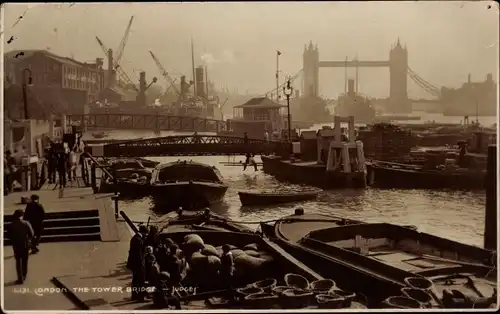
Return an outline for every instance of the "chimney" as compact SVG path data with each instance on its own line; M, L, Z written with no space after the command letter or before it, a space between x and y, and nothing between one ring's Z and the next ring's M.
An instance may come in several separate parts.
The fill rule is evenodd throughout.
M96 58L95 65L96 63L96 68L99 69L101 69L103 65L103 59L101 58Z
M468 74L468 84L471 84L471 74Z
M144 107L147 105L146 102L146 91L147 87L146 78L146 73L143 71L140 72L139 83L139 92L137 96L137 100L138 104L140 107Z
M299 98L300 96L300 91L299 90L295 90L295 98Z
M196 96L203 98L207 97L206 96L205 94L204 71L204 67L201 66L196 68L195 73L196 94Z
M115 73L113 63L113 53L112 49L109 49L108 52L108 70L107 68L108 74L108 87L111 87L115 85L116 81L115 77Z
M355 81L353 79L349 79L348 82L348 92L347 90L348 97L351 97L355 95L354 92L354 85Z

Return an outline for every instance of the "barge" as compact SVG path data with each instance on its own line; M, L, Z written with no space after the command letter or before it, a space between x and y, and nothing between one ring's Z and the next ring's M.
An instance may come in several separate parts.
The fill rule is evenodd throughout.
M449 301L450 289L457 290L458 299L481 301L482 307L486 307L496 300L496 272L494 268L497 256L494 252L419 232L413 227L384 224L364 223L360 221L314 214L309 216L296 211L295 215L286 217L273 224L261 224L262 231L293 256L300 260L323 276L337 275L336 280L347 289L364 293L370 301L370 307L383 307L384 300L401 294L404 289L419 287L434 297L428 306L452 308L464 307L464 303Z
M222 201L228 188L228 187L222 180L222 176L216 167L191 161L183 161L179 161L158 165L153 171L150 183L151 189L151 195L154 202L155 208L161 211L167 211L176 210L180 207L191 210L201 209Z
M188 310L191 304L203 302L209 308L256 309L292 308L367 308L358 299L355 293L345 291L331 279L326 279L283 250L273 242L256 234L235 232L219 230L200 230L194 231L180 224L174 224L166 227L159 236L160 239L169 239L181 247L190 268L182 280L182 286L196 288L196 293L189 293L176 297L178 302L183 302ZM232 302L228 302L230 290L226 289L224 281L219 279L217 270L222 256L222 245L228 245L234 259L233 294L234 298ZM316 297L322 294L329 294L334 301L330 302L323 302L323 298Z
M287 181L301 184L305 184L326 189L335 188L362 188L366 187L366 171L363 147L363 143L355 140L354 117L345 118L336 116L334 122L334 128L321 130L316 134L316 160L303 160L302 158L306 159L307 151L302 152L302 143L293 143L294 147L293 154L299 157L292 156L288 158L280 156L261 156L264 172L273 175L279 180ZM342 134L341 123L346 121L349 125L349 135Z

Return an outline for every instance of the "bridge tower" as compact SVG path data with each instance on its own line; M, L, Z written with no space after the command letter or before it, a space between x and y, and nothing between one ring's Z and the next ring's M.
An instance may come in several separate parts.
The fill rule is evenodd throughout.
M319 92L319 53L317 45L314 48L311 40L308 46L304 45L303 60L303 90L305 96L317 96Z
M390 109L396 112L411 112L411 104L407 95L407 84L408 62L408 52L406 46L402 47L398 38L396 45L391 48L389 55L390 90L390 94L389 105Z

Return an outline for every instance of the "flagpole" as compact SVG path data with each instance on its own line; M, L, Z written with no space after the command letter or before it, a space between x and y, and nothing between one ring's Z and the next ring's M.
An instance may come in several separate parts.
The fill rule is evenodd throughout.
M281 53L277 50L276 57L276 102L279 102L279 57Z

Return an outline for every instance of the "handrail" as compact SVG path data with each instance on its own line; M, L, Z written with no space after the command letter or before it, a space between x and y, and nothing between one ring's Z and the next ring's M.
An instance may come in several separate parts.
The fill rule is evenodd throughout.
M87 157L99 168L107 175L112 179L110 180L114 180L114 178L105 167L98 162L91 154L87 152L83 153L83 154Z

